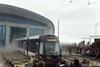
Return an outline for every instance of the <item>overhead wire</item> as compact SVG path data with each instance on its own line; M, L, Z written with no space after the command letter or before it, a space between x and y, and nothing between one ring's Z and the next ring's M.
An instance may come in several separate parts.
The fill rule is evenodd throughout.
M66 16L69 17L77 13L78 12L79 12L84 9L93 4L99 1L100 1L100 0L96 0L91 2L92 1L88 0L86 5L80 8L74 12L73 11L70 15ZM63 10L64 8L65 10L64 6L65 8L65 5L59 8L57 8L51 11L54 11L58 9ZM73 0L70 0L69 3L70 3L74 3ZM59 13L59 11L59 10L55 12L58 13ZM71 5L69 4L69 5L67 4L69 6Z
M78 13L86 8L91 5L99 1L100 1L100 0L96 0L96 1L91 2L87 1L90 3L87 3L87 5L81 8L80 8L74 12L67 16L67 18L70 17L75 14Z
M97 0L91 2L88 0L87 5L83 7L72 13L68 16L66 17L70 17L75 14L79 12L89 6L95 4L93 3L97 3L99 1L100 1L100 0Z

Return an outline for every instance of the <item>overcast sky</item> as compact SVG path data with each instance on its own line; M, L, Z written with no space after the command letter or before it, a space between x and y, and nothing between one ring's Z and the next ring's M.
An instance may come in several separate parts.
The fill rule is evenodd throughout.
M83 39L82 38L86 37L90 35L94 35L95 33L95 24L98 23L97 28L97 34L100 34L99 29L100 31L100 23L99 25L100 21L100 0L76 0L72 0L72 3L70 2L71 0L0 0L0 3L8 4L16 6L27 9L42 15L48 18L54 23L55 27L56 31L55 29L55 34L57 35L58 20L59 18L60 24L60 38L61 42L78 42ZM88 6L88 1L90 1L91 4L89 5Z

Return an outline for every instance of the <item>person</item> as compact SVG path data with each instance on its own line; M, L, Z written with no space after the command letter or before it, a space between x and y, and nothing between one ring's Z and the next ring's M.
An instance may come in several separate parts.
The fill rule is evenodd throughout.
M59 67L69 67L68 63L64 60L66 59L61 59L61 61L58 66Z
M69 67L73 67L73 63L71 62Z
M14 64L10 61L9 63L10 67L14 67Z
M82 63L84 64L89 63L89 61L85 59L83 59Z
M41 57L40 56L39 61L38 67L45 67L45 63Z
M82 63L82 67L89 67L89 61L85 59L83 59Z
M51 63L51 58L48 57L48 60L46 62L46 67L54 67L52 61Z
M76 59L75 58L74 63L70 64L70 67L82 67L82 65L80 64L78 59Z
M14 64L11 62L13 61L7 60L5 66L6 67L14 67Z
M82 67L88 67L89 65L89 61L85 59L83 59L82 63Z
M14 67L14 64L11 62L13 61L11 61L7 59L6 59L4 63L3 67Z
M69 51L69 55L72 55L72 49L70 48L67 50Z
M96 53L96 58L100 58L100 53L99 48L97 48Z
M63 59L61 62L61 64L63 64L65 65L61 67L69 67L68 63Z
M32 67L33 66L33 62L35 58L35 56L31 56L29 62L29 66Z
M38 59L34 59L32 67L38 67L39 61Z

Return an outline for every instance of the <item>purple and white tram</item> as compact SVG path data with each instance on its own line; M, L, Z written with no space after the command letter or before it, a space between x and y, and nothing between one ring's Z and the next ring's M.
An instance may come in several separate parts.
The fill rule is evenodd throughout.
M38 55L38 57L42 57L46 63L47 60L48 62L48 56L50 60L51 58L51 62L55 64L56 64L60 61L61 57L61 51L59 42L58 37L57 37L54 35L43 35L41 36L31 36L27 38L25 37L24 39L24 37L19 39L18 42L19 40L19 44L20 52L24 53L26 55L30 56L34 55Z

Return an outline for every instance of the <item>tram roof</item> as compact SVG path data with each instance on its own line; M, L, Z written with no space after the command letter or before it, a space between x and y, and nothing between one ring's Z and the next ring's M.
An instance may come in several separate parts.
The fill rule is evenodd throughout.
M14 40L22 40L33 39L39 39L40 35L36 35L36 36L24 37L18 38Z
M15 39L16 40L22 40L33 39L39 39L42 35L37 35L35 36L23 37ZM43 36L47 37L48 36L55 36L53 35L43 35Z

